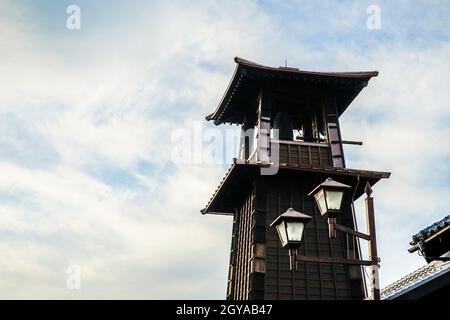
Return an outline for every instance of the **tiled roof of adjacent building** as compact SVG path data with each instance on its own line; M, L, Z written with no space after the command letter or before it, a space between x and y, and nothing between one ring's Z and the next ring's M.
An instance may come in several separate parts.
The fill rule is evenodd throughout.
M413 245L417 244L419 242L429 238L436 234L442 230L450 226L450 215L448 215L441 220L431 225L412 236L412 240L414 240L409 244Z
M412 236L412 240L409 245L413 246L408 250L411 254L416 251L420 251L421 254L426 261L429 262L433 261L436 258L449 251L450 251L450 215L447 215L446 217L424 229Z
M428 264L411 273L390 285L385 288L381 291L381 298L384 300L389 300L394 299L420 286L421 286L430 281L445 274L450 272L450 261L443 261L435 260Z
M448 286L450 282L450 249L449 242L450 214L439 221L423 229L411 237L413 241L409 243L414 246L407 251L412 252L419 251L421 256L425 258L428 264L409 274L385 288L381 291L382 299L411 299L412 295L418 297L417 293L421 291L423 292L427 291L431 292L429 288L436 284L433 289L444 286Z

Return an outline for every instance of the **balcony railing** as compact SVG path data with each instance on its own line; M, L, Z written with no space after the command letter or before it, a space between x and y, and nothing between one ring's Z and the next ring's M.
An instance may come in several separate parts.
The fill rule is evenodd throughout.
M330 144L326 143L317 143L297 141L278 140L277 140L271 142L279 142L279 162L295 166L304 165L310 166L329 167L333 166L332 162Z

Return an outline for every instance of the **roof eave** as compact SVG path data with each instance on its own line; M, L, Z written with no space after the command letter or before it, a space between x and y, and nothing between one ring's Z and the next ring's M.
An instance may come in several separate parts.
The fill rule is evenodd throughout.
M215 120L217 120L220 110L224 108L223 106L227 100L229 100L231 88L235 87L237 80L237 76L240 66L241 65L237 64L234 71L233 75L228 85L226 90L223 95L215 111L209 115L204 118L208 121ZM218 125L218 122L214 124Z
M371 78L379 75L378 71L341 72L323 72L307 71L296 68L282 67L276 68L263 65L238 57L234 57L236 64L235 70L226 90L223 95L220 102L213 113L209 114L204 118L208 121L214 120L214 124L218 125L226 122L226 120L218 120L222 113L226 111L226 106L229 102L236 89L236 84L238 81L238 75L243 78L243 75L240 71L245 68L248 68L256 70L282 74L287 74L318 77L331 77L341 79L350 79L362 81L361 84L361 89L366 86ZM346 105L349 106L361 90L359 89ZM341 113L346 109L345 107Z
M289 166L285 164L279 164L279 168L283 170L289 170L316 173L327 174L333 176L339 175L340 176L358 177L365 179L370 179L375 180L375 183L382 179L386 179L390 177L391 173L390 172L372 171L352 169L328 168L309 166L303 166L299 167ZM223 187L228 181L234 170L238 166L245 166L257 168L266 167L270 167L270 165L261 163L244 161L235 158L229 170L216 189L213 195L204 209L201 210L202 214L208 214L212 211L216 211L216 207L215 204ZM226 212L226 213L231 215L232 211Z
M262 70L279 72L282 73L289 73L306 75L319 76L327 76L341 78L347 78L362 79L376 77L378 76L379 72L375 70L369 71L345 72L324 72L310 71L302 70L298 68L288 67L271 67L256 63L239 57L235 57L234 61L239 65Z

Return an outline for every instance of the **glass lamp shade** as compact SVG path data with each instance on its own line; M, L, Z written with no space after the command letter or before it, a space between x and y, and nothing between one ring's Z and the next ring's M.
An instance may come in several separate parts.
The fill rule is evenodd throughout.
M285 222L283 220L281 223L276 226L279 236L281 243L283 247L287 245L288 241L286 226Z
M326 197L325 195L328 210L340 211L341 209L343 196L344 192L342 191L335 191L329 190L325 192Z
M309 222L312 218L312 217L296 211L290 207L288 210L272 222L271 226L276 227L280 240L282 246L291 249L295 249L300 247L303 235L305 224Z
M321 214L324 215L335 216L341 212L342 208L344 192L347 189L351 188L350 186L337 182L330 178L328 178L321 184L314 189L309 195L314 195L316 202Z
M284 247L289 244L298 243L300 243L302 239L304 227L304 223L303 222L293 221L282 221L281 223L276 226L280 239L282 246Z
M286 222L286 228L287 232L288 240L292 242L296 241L300 242L302 239L304 227L304 222L299 222L290 221Z
M319 209L322 215L326 214L327 210L327 205L326 203L324 190L320 190L315 196L315 199Z

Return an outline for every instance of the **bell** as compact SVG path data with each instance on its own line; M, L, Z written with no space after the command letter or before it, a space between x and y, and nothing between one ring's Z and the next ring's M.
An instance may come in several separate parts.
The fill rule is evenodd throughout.
M279 131L279 139L282 140L293 140L293 125L292 120L288 113L284 111L279 111L281 112L276 113L274 120L273 127L273 129L278 129Z

